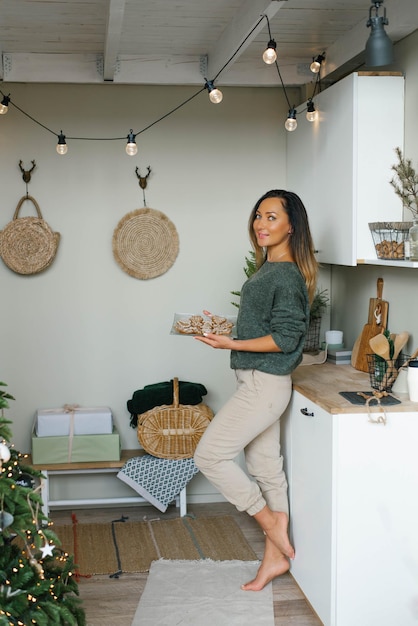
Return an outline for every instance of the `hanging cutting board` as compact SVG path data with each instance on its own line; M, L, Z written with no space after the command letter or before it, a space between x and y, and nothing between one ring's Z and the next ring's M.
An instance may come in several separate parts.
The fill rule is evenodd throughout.
M382 299L383 291L383 278L377 278L377 298L370 298L369 305L368 322L365 324L361 333L355 342L352 352L351 365L356 369L361 371L368 372L367 354L372 353L369 343L370 339L380 333L384 332L387 326L388 312L389 303Z

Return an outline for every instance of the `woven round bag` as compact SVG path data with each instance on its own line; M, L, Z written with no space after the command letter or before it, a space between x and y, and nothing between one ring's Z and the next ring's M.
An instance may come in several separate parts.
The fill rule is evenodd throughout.
M146 452L158 458L171 459L179 459L192 458L199 441L213 417L213 411L203 403L192 405L179 405L179 397L178 378L173 378L173 405L160 405L148 411L138 415L137 437L139 442Z
M0 255L4 262L12 271L24 275L36 274L47 268L52 262L56 254L60 238L60 234L52 231L48 224L43 218L38 204L33 197L26 195L19 202L15 211L13 219L0 233ZM19 217L19 210L26 199L32 202L37 212L37 217Z
M115 260L123 270L131 276L140 279L150 279L161 275L167 271L174 263L179 251L179 239L175 226L166 215L159 211L149 208L145 208L130 212L121 219L113 234L113 252Z

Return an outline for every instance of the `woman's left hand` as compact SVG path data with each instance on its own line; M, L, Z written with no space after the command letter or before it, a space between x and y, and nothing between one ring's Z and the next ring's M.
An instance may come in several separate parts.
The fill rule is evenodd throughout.
M204 343L216 349L234 349L234 341L231 337L224 335L219 335L211 333L206 333L202 336L195 336L194 338L199 341Z

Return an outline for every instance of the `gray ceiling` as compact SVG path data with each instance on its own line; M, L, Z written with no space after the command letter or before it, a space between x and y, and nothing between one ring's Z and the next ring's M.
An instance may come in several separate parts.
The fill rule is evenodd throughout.
M312 58L325 51L326 57L321 74L331 79L361 66L364 61L364 47L369 33L366 24L371 4L368 0L69 0L0 0L0 46L2 54L1 77L5 82L43 82L98 83L106 81L123 84L202 84L204 76L211 79L217 76L217 85L276 85L280 82L275 66L266 66L260 57L269 39L268 16L272 36L277 41L278 62L283 81L288 86L312 82L313 76L308 67ZM395 43L418 28L418 0L384 0L390 24L385 28Z

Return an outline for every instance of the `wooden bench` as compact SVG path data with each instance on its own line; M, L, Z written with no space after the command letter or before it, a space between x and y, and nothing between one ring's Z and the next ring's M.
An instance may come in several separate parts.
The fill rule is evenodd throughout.
M43 505L42 509L45 516L49 517L49 512L51 507L73 507L87 505L99 505L104 504L108 505L131 504L148 501L140 495L133 496L94 498L73 499L61 500L51 500L49 496L49 486L50 476L55 475L72 475L118 473L119 471L129 459L143 454L142 450L135 449L133 450L122 450L120 460L116 461L101 461L44 464L33 464L32 459L30 454L25 460L26 463L42 473L44 477L41 482L41 494ZM179 508L180 516L185 516L187 513L187 500L186 487L185 487L176 498L176 506Z

